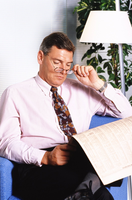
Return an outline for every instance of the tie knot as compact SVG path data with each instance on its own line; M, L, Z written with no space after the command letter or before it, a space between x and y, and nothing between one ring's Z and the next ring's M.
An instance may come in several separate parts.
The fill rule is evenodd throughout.
M51 92L57 92L57 87L52 86L51 88Z

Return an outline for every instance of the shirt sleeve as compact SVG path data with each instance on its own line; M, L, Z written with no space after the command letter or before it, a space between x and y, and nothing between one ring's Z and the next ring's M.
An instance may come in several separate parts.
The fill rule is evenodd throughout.
M21 163L34 164L38 166L41 166L41 161L45 151L41 150L38 149L31 146L29 146L25 143L21 141L21 132L20 115L10 94L11 93L10 90L6 90L3 94L1 98L0 105L0 156L7 158L7 159Z
M123 118L127 117L132 116L132 107L127 99L122 93L119 89L117 89L113 88L109 83L104 93L100 93L101 96L104 101L105 101L106 107L104 112L103 115L110 115L114 117ZM99 111L96 113L99 114Z

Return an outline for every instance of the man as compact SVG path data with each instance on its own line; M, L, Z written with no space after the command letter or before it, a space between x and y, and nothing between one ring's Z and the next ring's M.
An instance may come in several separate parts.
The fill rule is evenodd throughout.
M127 117L132 114L132 108L127 100L119 90L115 89L110 85L105 83L100 79L92 66L81 66L76 64L72 69L78 80L67 79L67 74L71 72L70 68L73 61L73 56L75 47L65 34L58 32L51 34L44 39L40 47L38 54L38 61L40 68L37 76L22 83L16 84L6 89L1 97L0 106L0 155L13 161L15 165L13 173L14 177L14 195L28 200L33 199L37 200L42 199L49 200L53 199L62 200L71 194L73 194L72 200L78 198L74 194L75 189L79 186L85 177L91 175L88 182L87 199L104 200L113 199L109 192L104 187L97 176L85 155L78 146L69 143L72 134L68 132L69 127L61 129L54 107L54 98L52 88L58 88L58 92L68 107L72 121L72 128L78 133L85 131L89 128L91 118L94 114L105 115L121 118Z

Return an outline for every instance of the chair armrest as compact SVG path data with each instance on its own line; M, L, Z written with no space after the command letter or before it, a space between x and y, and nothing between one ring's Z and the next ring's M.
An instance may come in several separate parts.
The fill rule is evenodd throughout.
M12 194L12 170L14 166L12 162L5 158L0 157L0 200L7 200Z

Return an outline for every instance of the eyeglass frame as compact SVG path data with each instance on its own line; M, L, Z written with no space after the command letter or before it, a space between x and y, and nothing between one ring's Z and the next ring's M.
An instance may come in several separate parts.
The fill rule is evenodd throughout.
M47 55L49 58L53 67L54 67L54 71L58 73L60 73L64 71L66 71L66 74L69 75L73 73L74 71L70 69L67 70L62 68L56 67L55 68L54 64L49 55ZM61 69L58 71L56 71L56 69ZM73 64L74 67L73 61L71 64ZM71 67L70 66L70 68L71 68Z

